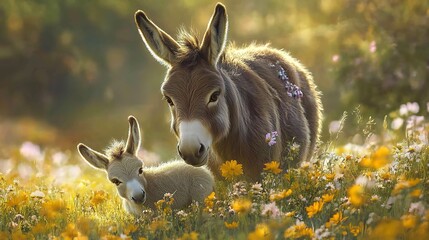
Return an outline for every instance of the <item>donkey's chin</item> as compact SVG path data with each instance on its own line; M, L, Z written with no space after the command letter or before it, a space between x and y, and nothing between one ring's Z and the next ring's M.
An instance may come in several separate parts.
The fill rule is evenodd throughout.
M200 158L198 162L187 163L195 167L200 167L206 165L208 161L208 155L207 153L205 154Z
M201 162L194 164L191 165L195 167L200 167L206 165L207 163L207 158Z

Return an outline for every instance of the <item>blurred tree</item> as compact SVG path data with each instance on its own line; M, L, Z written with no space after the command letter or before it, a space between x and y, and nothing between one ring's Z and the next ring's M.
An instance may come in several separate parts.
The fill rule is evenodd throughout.
M363 114L376 116L380 118L392 111L397 109L400 104L412 101L418 101L423 107L429 99L429 1L380 0L380 1L368 0L366 1L348 1L341 14L344 25L336 41L339 47L336 82L338 83L342 101L346 106L361 105Z
M162 28L174 37L180 27L196 29L201 39L217 0L139 1L96 0L92 1L58 0L1 0L0 5L0 116L19 119L24 118L35 119L60 130L69 145L79 141L96 142L93 147L104 146L111 137L122 138L127 126L123 122L130 113L136 115L142 123L145 139L145 147L166 151L169 156L175 152L175 139L169 131L167 106L161 100L159 89L165 69L153 59L145 48L134 24L133 14L138 9L142 9ZM363 1L329 0L318 1L282 0L224 0L228 10L230 24L229 39L239 46L253 42L264 43L269 42L275 47L287 50L309 68L322 92L325 109L325 124L339 117L345 109L353 109L355 105L362 104L362 114L382 115L406 101L427 101L428 77L428 1L398 0Z

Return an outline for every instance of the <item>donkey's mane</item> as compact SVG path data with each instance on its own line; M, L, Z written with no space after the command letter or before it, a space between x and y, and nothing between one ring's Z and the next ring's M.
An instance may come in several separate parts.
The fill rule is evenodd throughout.
M126 143L123 141L113 140L109 146L105 151L105 154L108 158L111 161L115 159L117 160L121 160L125 151Z
M178 63L188 66L192 66L196 64L201 56L200 45L200 43L196 35L197 35L193 30L189 31L189 32L184 29L180 29L178 37L178 42L180 46L176 55Z

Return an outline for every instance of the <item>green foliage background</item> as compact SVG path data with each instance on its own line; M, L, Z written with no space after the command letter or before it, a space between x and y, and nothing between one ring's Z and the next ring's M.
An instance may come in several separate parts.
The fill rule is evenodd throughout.
M162 102L159 88L166 69L156 62L145 48L134 24L133 15L136 10L142 9L164 30L174 36L180 27L193 28L202 35L213 10L216 1L183 0L179 1L127 1L105 0L84 1L68 0L1 0L0 5L0 143L17 143L25 139L44 144L55 144L69 148L80 141L89 143L95 147L105 146L112 137L123 138L127 128L126 117L132 113L140 120L145 138L144 146L165 156L175 156L175 139L169 131L167 105ZM272 46L289 51L310 69L323 95L325 111L325 132L330 121L339 118L344 110L352 109L359 105L364 116L373 116L380 119L406 101L418 101L424 107L429 100L429 46L429 2L413 0L366 0L362 1L330 0L317 1L281 0L258 1L254 0L229 0L222 2L227 6L230 24L229 40L241 45L255 41L259 43L271 42Z

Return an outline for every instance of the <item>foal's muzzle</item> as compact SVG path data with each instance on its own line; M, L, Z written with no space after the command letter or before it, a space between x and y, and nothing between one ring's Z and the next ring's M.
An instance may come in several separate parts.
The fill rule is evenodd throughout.
M139 204L143 204L145 202L146 198L146 194L144 190L141 190L141 192L136 192L138 193L133 194L131 198L134 203Z

